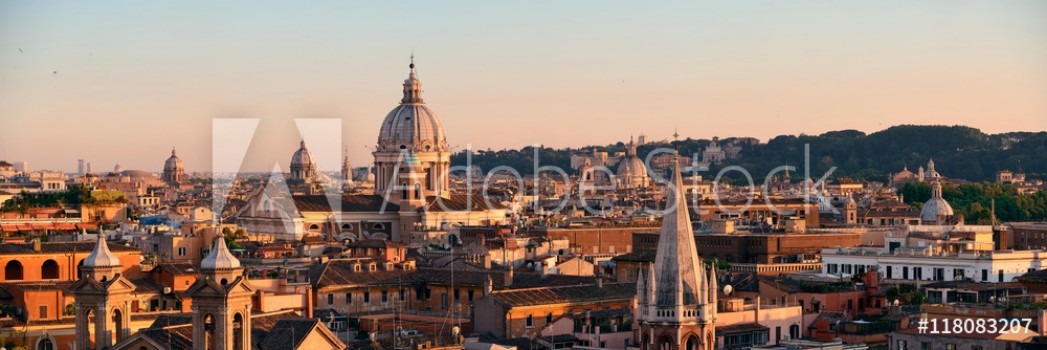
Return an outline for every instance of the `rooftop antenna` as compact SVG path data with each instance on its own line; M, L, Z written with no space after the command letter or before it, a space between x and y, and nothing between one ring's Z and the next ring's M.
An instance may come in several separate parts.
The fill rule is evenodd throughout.
M674 128L674 134L672 136L674 137L674 141L678 141L680 136L678 132L678 128Z

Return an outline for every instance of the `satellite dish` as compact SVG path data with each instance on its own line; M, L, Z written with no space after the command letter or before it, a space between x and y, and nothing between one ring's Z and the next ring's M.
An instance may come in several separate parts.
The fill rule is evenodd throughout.
M730 295L733 291L733 286L728 284L723 287L723 291L725 295Z

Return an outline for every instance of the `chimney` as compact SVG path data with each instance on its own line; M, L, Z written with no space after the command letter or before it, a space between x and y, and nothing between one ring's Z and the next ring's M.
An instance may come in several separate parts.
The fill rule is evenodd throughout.
M41 242L40 238L36 238L32 241L33 247L33 251L38 253L42 251Z
M514 276L513 277L514 271L514 269L511 265L505 273L503 282L503 286L505 287L509 287L512 285Z
M760 319L761 299L759 295L757 295L755 301L755 312L754 323L759 324Z

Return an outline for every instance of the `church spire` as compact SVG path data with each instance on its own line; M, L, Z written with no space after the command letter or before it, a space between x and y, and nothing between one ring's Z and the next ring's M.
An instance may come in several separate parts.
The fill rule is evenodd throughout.
M672 185L667 188L669 193L666 208L667 212L664 216L655 263L655 275L650 277L657 284L656 304L658 308L677 308L702 304L700 296L706 294L702 291L703 265L698 258L686 197L683 190L682 175L678 158L677 156Z

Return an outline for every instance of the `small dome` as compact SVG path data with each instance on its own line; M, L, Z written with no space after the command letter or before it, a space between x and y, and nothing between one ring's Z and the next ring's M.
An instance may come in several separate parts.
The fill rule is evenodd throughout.
M83 267L111 267L122 266L117 256L109 250L104 234L99 234L99 236L94 249L83 261Z
M618 163L616 176L634 184L640 184L647 176L647 168L643 161L638 157L635 143L630 139L627 151L627 156Z
M954 216L954 212L950 204L942 198L930 198L924 205L921 211L921 219L925 222L934 222L938 221L940 217Z
M223 236L217 236L213 248L209 254L201 262L201 270L210 270L233 269L241 267L238 259L230 253L227 247Z
M292 167L297 165L305 167L313 163L311 156L305 145L304 140L300 144L300 148L293 154L291 162Z
M925 223L938 222L941 217L950 217L954 215L953 207L942 197L942 190L939 178L934 178L932 185L932 196L924 205L921 211L921 218Z
M178 158L174 149L172 149L171 156L166 160L164 168L164 172L169 172L178 171L184 169L183 163L179 157Z

